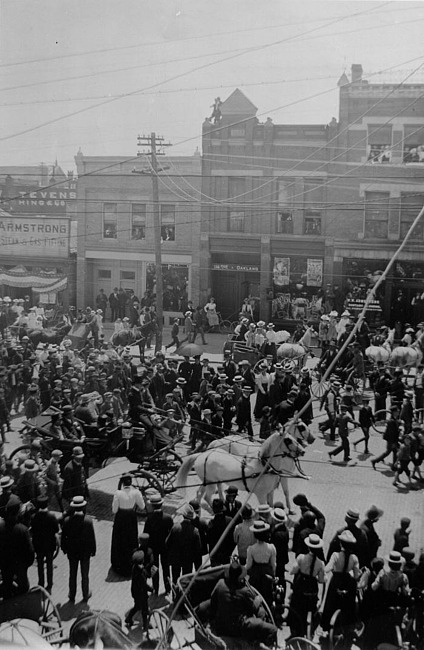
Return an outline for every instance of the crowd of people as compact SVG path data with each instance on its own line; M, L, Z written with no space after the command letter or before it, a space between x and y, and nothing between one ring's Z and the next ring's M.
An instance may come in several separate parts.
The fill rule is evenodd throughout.
M346 462L350 461L349 424L363 431L354 444L364 443L364 454L370 454L370 430L377 417L387 417L384 454L370 458L373 468L390 455L396 486L404 472L409 481L422 479L420 468L424 459L423 365L419 365L410 382L401 369L390 370L378 363L366 379L364 351L372 341L380 345L387 335L386 329L372 335L364 321L332 371L330 386L318 405L311 400L311 370L277 358L273 323L251 323L244 314L234 336L247 342L251 331L263 330L263 339L251 341L265 356L255 369L246 359L236 363L230 350L225 351L223 362L214 369L207 358L185 356L180 362L159 352L134 364L131 349L107 342L99 330L79 351L66 336L60 344L35 345L26 334L19 339L8 334L13 317L8 318L0 344L0 421L2 438L0 454L0 568L3 579L3 598L28 590L28 567L37 559L39 584L53 590L53 555L59 542L69 561L69 601L76 601L78 567L81 572L83 600L90 600L90 558L96 554L95 524L86 512L89 497L84 443L90 426L102 437L125 422L138 425L147 415L172 440L178 440L186 423L189 431L184 440L189 452L204 450L210 441L234 430L254 440L254 423L259 423L257 439L265 440L276 427L286 425L299 411L308 425L325 409L328 420L319 424L322 434L341 444L330 451L330 459L342 451ZM238 633L271 645L276 631L258 618L243 581L245 573L270 606L275 606L275 577L283 581L290 571L295 577L291 602L299 617L291 619L292 634L303 633L307 606L318 603L318 584L329 583L320 621L324 631L328 628L340 583L345 580L352 605L358 582L368 578L364 592L373 606L373 592L424 589L424 555L414 564L419 549L410 550L408 540L410 521L404 520L394 536L397 540L386 566L378 554L380 543L374 527L383 512L371 507L360 526L357 510L348 511L345 526L335 534L325 558L323 550L324 515L302 494L293 500L301 508L298 521L278 502L273 509L261 504L256 511L237 500L237 488L228 486L225 500L213 500L213 518L205 522L198 501L190 501L175 519L164 512L162 498L156 493L146 502L133 485L131 474L123 476L111 506L114 520L111 544L111 566L117 573L131 577L134 604L126 619L130 627L138 610L147 626L150 591L157 594L161 584L167 594L181 575L199 568L208 555L211 565L230 565L226 575L200 612L210 617L217 632L228 633L230 594L242 591L234 616ZM50 408L52 416L43 431L58 442L47 460L37 437L32 441L29 455L11 461L6 453L12 417L21 414L31 421ZM317 368L325 373L352 330L354 320L346 313L320 337L322 350ZM358 381L368 381L376 403L373 410L365 394L357 405L354 388ZM202 317L186 339L191 343L198 333L204 340L205 309L198 308ZM421 335L424 325L405 329L406 345ZM96 312L88 308L76 316L84 323L96 318ZM69 441L72 456L64 463L61 442ZM143 533L139 535L137 512L147 514ZM292 339L299 340L305 333L300 324ZM117 306L116 318L126 318ZM172 341L179 348L178 331Z

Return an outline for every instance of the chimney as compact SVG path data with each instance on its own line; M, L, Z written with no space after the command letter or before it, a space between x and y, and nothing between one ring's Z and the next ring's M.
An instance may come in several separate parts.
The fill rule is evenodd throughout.
M351 69L351 77L352 83L361 81L362 77L363 69L361 64L352 64Z

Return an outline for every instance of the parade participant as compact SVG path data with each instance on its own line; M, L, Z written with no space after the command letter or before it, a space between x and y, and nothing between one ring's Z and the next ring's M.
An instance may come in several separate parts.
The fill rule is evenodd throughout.
M255 375L248 360L242 360L239 364L241 370L240 374L242 375L242 385L250 388L252 393L255 387Z
M333 441L335 440L336 420L339 410L339 392L342 384L337 380L332 382L329 390L321 402L320 411L325 404L325 409L328 417L327 421L319 424L319 430L323 435L328 428L330 428L330 434L329 439Z
M272 579L275 575L276 567L276 550L274 545L268 542L270 533L270 526L263 521L258 520L252 524L251 529L255 537L256 543L248 547L247 552L246 568L251 585L259 591L269 606L272 606Z
M58 520L55 514L48 510L48 496L39 496L36 501L37 509L31 520L31 535L37 561L38 575L38 585L45 587L50 594L53 586L53 558L58 542L59 525ZM46 574L45 576L44 565L46 568Z
M126 627L132 627L133 623L133 617L139 610L142 614L143 628L146 632L148 629L148 621L149 615L148 594L154 590L147 582L149 576L145 566L145 555L143 551L139 550L132 554L131 590L131 594L134 601L134 605L129 611L125 619Z
M17 482L15 491L17 495L24 504L30 502L35 505L37 498L41 496L42 490L41 480L38 475L39 467L33 459L27 459L21 466L21 475Z
M268 372L268 368L267 364L264 360L259 366L260 372L256 377L256 386L257 390L256 399L254 410L254 417L258 420L262 414L262 410L263 406L269 405L268 387L270 376Z
M414 469L410 479L416 479L422 481L422 477L420 468L424 460L424 434L422 424L416 423L412 424L411 445L411 451Z
M207 520L201 517L201 507L200 502L193 498L189 503L194 512L193 526L198 530L201 542L201 548L202 556L207 555L208 551L207 540Z
M88 394L84 394L80 397L79 404L75 409L75 417L79 420L88 425L95 425L97 422L97 418L94 414L92 410L89 406L90 401L90 397Z
M56 449L51 452L51 457L48 461L44 475L44 479L46 484L47 497L49 503L53 496L55 497L59 506L61 512L63 512L62 493L62 489L63 481L61 477L60 461L63 456L63 451Z
M28 389L28 396L24 403L24 413L27 420L37 417L40 413L41 409L38 392L38 387L35 385L30 385Z
M193 508L188 504L182 512L183 520L179 523L174 524L171 529L166 540L166 547L168 558L172 573L172 579L175 585L182 572L183 575L193 572L193 567L198 570L201 565L202 561L202 548L200 536L198 529L193 524L195 516Z
M210 558L211 566L216 566L228 563L234 548L233 535L233 529L229 529L220 543L219 548L215 548L221 537L231 522L231 519L225 515L224 508L224 503L220 498L215 498L212 503L213 518L208 523L207 539Z
M395 471L395 476L393 482L393 486L398 486L399 482L399 478L404 472L408 478L409 487L411 484L411 477L409 468L409 464L411 461L411 438L409 435L405 435L400 439L398 448L396 454L396 461L394 465Z
M354 449L361 442L365 442L364 453L366 454L370 454L368 445L369 441L370 433L369 433L371 425L375 422L375 419L370 406L368 397L363 396L362 401L362 405L359 411L358 420L363 433L363 437L353 443Z
M341 609L346 622L354 622L356 618L355 600L356 598L356 584L360 574L359 562L357 557L354 552L356 541L354 536L348 529L338 535L341 550L332 552L329 561L325 568L325 573L333 573L327 591L321 621L322 630L328 630L332 616L337 609ZM344 594L342 600L340 596L342 590Z
M358 527L359 513L356 509L348 509L345 518L345 525L337 531L330 543L326 561L329 561L333 553L340 550L341 546L340 541L340 535L345 531L347 531L353 535L355 541L352 550L359 560L359 566L366 566L368 555L367 535Z
M381 545L381 540L375 530L374 526L382 516L385 513L374 505L366 512L366 518L360 525L360 529L364 532L367 538L367 552L368 558L366 564L366 566L370 567L373 559L377 557L378 551Z
M170 593L170 585L169 562L166 545L166 540L173 526L173 520L171 516L163 512L163 501L160 494L150 496L149 500L153 510L148 515L144 528L144 533L149 534L150 545L153 551L155 567L161 567L164 586L166 593ZM159 570L153 577L153 582L154 592L158 595L159 589Z
M405 597L408 596L410 591L407 576L404 574L402 569L404 561L401 554L396 551L391 551L389 555L385 558L387 562L387 567L382 569L377 576L376 580L371 584L371 590L379 592L380 600L380 607L383 609L401 604L405 604Z
M399 418L403 421L404 434L409 434L412 430L412 425L414 418L414 410L412 402L413 395L413 391L409 391L405 391L405 392L403 401L400 408L400 413Z
M397 406L400 408L405 395L405 385L403 382L403 370L400 368L395 368L394 372L394 376L389 385L389 391L391 399L391 406Z
M340 414L336 416L336 426L338 426L338 433L341 441L341 445L328 454L330 460L343 451L344 455L343 462L347 463L351 460L350 456L349 433L348 423L359 425L347 412L348 408L346 405L340 405Z
M239 560L242 565L246 565L248 547L255 543L255 538L251 528L254 521L254 512L252 508L248 503L242 509L241 513L242 521L238 524L234 530L233 538L237 548L237 553Z
M205 338L205 332L204 328L205 320L205 316L204 312L200 306L197 306L194 315L194 330L193 335L192 342L195 343L197 337L200 333L202 345L207 345Z
M316 534L310 534L305 540L306 552L297 556L290 573L295 576L293 583L293 589L289 607L296 612L296 616L292 615L289 622L292 636L303 636L306 634L307 618L309 612L316 612L318 600L319 584L325 584L325 565L318 555L319 550L322 554L323 543L322 539Z
M400 521L400 527L395 530L394 537L394 543L393 550L395 551L402 552L403 549L409 546L409 536L411 531L410 528L411 521L408 517L403 517Z
M61 547L63 552L67 555L69 563L69 588L68 601L75 602L77 587L77 580L78 566L80 566L81 572L81 583L83 599L86 603L91 597L89 585L89 580L90 558L95 556L96 552L96 541L94 528L92 518L85 514L85 510L87 503L83 496L74 496L70 504L70 514L65 517L62 527Z
M293 533L292 550L295 555L296 556L303 553L307 553L308 551L305 545L305 539L312 534L321 536L320 528L316 524L316 515L311 511L306 510L302 514L301 520L295 524ZM321 559L324 559L323 554Z
M275 507L272 511L272 517L274 521L274 524L270 531L270 543L274 545L276 549L276 565L275 576L282 581L284 580L286 567L289 561L289 531L287 527L287 516L283 507Z
M11 495L5 508L4 513L4 518L0 520L0 568L2 576L2 594L4 599L12 598L10 597L26 593L29 589L29 583L27 574L29 567L34 563L34 551L27 526L19 522L19 517L21 506L21 502L17 495Z
M232 519L237 515L236 519L234 522L234 526L241 522L241 514L240 512L242 504L237 498L238 492L238 487L229 484L225 491L224 511L224 515Z
M82 436L82 430L80 426L75 419L74 414L74 410L72 405L67 404L62 407L61 429L63 434L64 439L69 440L78 441Z
M323 533L326 525L326 520L324 514L316 507L312 504L304 494L298 494L293 497L293 503L299 507L303 516L306 511L310 511L314 513L316 518L316 524L320 532L321 537Z
M231 351L225 349L224 354L223 372L227 375L227 383L231 386L233 383L234 377L237 373L237 366L232 357Z
M260 425L259 436L260 440L265 440L271 435L272 431L272 418L271 420L272 408L269 406L264 406L262 410L262 414L260 420Z
M66 465L63 471L63 480L62 497L71 502L73 498L79 496L87 498L88 496L88 490L86 474L83 465L84 452L81 446L75 446L72 451L72 458Z
M219 323L219 317L217 313L217 306L214 298L212 296L204 307L204 312L205 312L210 332L214 331L214 329L218 327Z
M250 642L259 641L263 649L274 647L277 637L277 626L267 623L258 616L258 608L253 595L244 582L245 570L238 561L233 560L226 570L224 578L219 580L212 592L210 603L210 616L213 628L217 634L246 639Z
M400 435L402 429L402 425L399 419L399 407L396 405L391 407L390 412L390 419L388 420L383 438L386 442L386 451L371 460L372 467L375 469L376 463L380 462L392 454L392 465L394 466L396 462L396 457Z
M179 318L174 318L172 327L171 332L171 342L165 346L165 350L169 349L170 347L175 346L176 351L179 348L180 344L179 337L178 339L179 333Z
M248 386L244 386L242 390L242 395L239 399L236 405L236 421L238 428L238 432L242 433L246 431L250 440L253 440L253 431L251 415L250 389Z
M277 422L282 425L286 424L290 420L294 417L295 411L295 402L298 396L298 390L294 388L289 391L286 399L282 400L280 403L275 405L274 409L273 418L274 422Z
M114 515L114 522L112 531L111 554L111 564L114 571L122 575L128 576L131 572L131 560L133 551L137 547L138 533L138 528L137 511L143 512L145 508L144 501L140 491L132 486L132 474L123 474L119 482L119 486L113 497L112 508L112 512Z

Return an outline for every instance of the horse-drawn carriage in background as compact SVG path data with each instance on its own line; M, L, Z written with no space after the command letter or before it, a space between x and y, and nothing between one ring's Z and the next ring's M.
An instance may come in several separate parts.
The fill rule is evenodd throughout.
M54 449L60 449L63 454L60 462L62 470L71 459L73 447L81 445L85 454L84 461L87 476L91 467L97 468L104 467L115 458L126 457L130 462L139 464L137 469L133 470L134 481L143 491L152 487L163 495L174 491L174 479L183 460L175 450L175 446L178 440L171 437L167 429L163 425L163 419L155 413L153 409L146 409L136 426L128 422L102 427L90 425L75 419L77 430L81 433L81 438L67 439L60 436L51 430L52 420L61 412L52 406L36 417L24 422L21 434L24 444L15 449L10 455L10 459L21 462L30 457L32 440L38 439L41 444L41 455L47 461Z

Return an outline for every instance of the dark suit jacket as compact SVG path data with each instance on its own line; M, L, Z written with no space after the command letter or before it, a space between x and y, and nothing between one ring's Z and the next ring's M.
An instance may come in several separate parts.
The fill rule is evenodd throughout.
M61 548L66 555L79 559L87 558L96 554L96 542L94 528L92 520L88 515L74 513L65 517L62 528Z
M57 518L53 512L47 511L37 511L32 518L31 527L33 545L36 553L54 553L56 546L56 534L58 533L59 529Z

